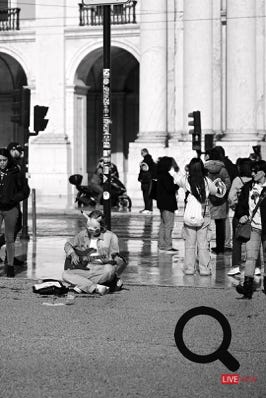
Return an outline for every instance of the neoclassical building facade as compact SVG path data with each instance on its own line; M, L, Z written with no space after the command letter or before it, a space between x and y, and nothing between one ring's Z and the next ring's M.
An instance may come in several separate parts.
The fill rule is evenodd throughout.
M250 154L253 145L261 144L264 149L266 108L265 99L265 24L266 6L264 0L140 0L112 7L111 17L112 160L118 167L129 194L137 204L141 196L137 180L141 148L147 147L154 158L165 155L173 156L182 168L195 154L191 148L191 137L188 132L188 113L200 109L203 134L213 134L215 142L223 146L232 160ZM26 5L22 0L0 0L0 147L11 141L23 141L23 135L19 127L10 122L12 91L22 86L31 88L31 109L35 104L48 106L48 125L45 131L29 140L29 180L31 187L35 188L38 202L58 203L62 206L73 206L73 188L68 182L68 177L75 173L83 174L85 183L93 172L97 160L102 154L102 81L103 39L101 7L80 5L70 0L56 0L50 5L44 0L28 0Z

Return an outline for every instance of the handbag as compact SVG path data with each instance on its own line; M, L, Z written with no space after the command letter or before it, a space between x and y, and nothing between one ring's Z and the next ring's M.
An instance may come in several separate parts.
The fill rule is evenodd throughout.
M251 232L251 220L249 220L245 223L238 223L235 233L236 239L244 243L250 240Z
M251 232L251 222L255 215L263 199L264 201L265 197L265 192L259 199L257 204L253 211L251 218L245 223L238 223L235 233L236 239L244 243L250 240Z

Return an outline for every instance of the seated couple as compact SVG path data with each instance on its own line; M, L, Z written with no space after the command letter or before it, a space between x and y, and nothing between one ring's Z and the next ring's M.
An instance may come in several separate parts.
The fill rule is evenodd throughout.
M68 304L74 301L76 293L98 293L101 295L111 292L121 290L122 282L119 277L126 267L126 261L119 253L118 238L114 233L106 229L104 221L104 216L102 212L98 210L94 210L89 215L83 214L87 219L87 223L86 228L80 232L73 238L66 242L64 249L66 253L65 269L62 276L63 280L72 286L69 291L67 299Z

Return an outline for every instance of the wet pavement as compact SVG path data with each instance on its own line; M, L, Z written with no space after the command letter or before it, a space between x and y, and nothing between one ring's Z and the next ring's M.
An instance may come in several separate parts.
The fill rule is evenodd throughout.
M121 253L128 259L128 267L122 276L125 283L136 285L167 286L183 286L217 288L228 288L239 283L239 278L228 277L227 273L231 265L231 253L220 256L212 255L212 275L207 277L196 274L192 276L183 275L184 243L181 237L182 223L182 217L177 213L173 235L173 246L178 249L177 255L159 252L157 243L160 218L158 212L150 216L134 213L118 213L112 213L112 229L119 237ZM27 259L26 267L16 266L16 277L20 278L35 279L52 278L61 279L65 259L64 244L68 238L76 234L85 224L84 218L78 210L74 209L67 214L40 214L37 219L37 237L33 240L32 233L32 222L29 218L29 229L30 241L24 241L18 240L16 244L16 255L21 259ZM4 258L4 247L0 252L0 256ZM3 264L1 264L0 275L3 274ZM211 247L215 246L214 238L211 243ZM261 279L257 277L257 284Z

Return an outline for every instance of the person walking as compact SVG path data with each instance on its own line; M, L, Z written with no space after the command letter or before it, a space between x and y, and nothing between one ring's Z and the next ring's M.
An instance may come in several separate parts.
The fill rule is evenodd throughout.
M244 184L252 180L251 171L252 161L248 158L240 158L237 162L239 176L235 177L233 181L228 195L228 199L229 207L234 211L234 215L232 221L233 240L232 255L232 268L226 274L230 276L234 276L240 274L241 262L242 242L236 238L235 233L239 220L236 215L239 197Z
M138 180L141 184L141 188L143 195L144 205L144 209L140 211L140 212L144 214L149 215L152 213L153 209L153 200L151 196L152 181L155 176L155 164L151 156L146 148L141 149L141 155L143 159L140 164L140 171L138 176Z
M23 164L23 148L19 143L15 142L12 142L6 147L10 154L13 163L21 172ZM22 213L20 203L18 203L18 215L14 236L14 240L15 242L18 235L22 228ZM25 264L25 262L16 257L14 257L14 265L18 265L21 266ZM5 240L5 235L3 232L0 236L0 248L6 243ZM5 256L5 263L7 263L7 253ZM2 259L0 259L0 262L2 262Z
M166 157L166 156L159 159L157 163L157 206L160 211L160 219L158 249L165 252L170 253L176 253L177 249L173 248L172 243L172 234L174 223L175 212L177 209L177 205L176 194L178 187L174 182L173 177L169 173L169 172L173 165L173 161L171 157Z
M236 291L246 299L251 299L253 294L253 285L256 262L258 257L261 244L262 242L264 258L264 265L266 261L266 161L259 161L257 164L257 171L254 177L254 179L246 183L242 188L236 212L236 216L241 224L243 224L251 220L251 231L250 238L246 243L246 258L244 276L244 283L237 286ZM264 277L263 275L264 293L266 288L266 280L265 265L264 268Z
M226 192L226 186L219 177L213 182L206 175L206 170L202 161L198 158L192 158L186 169L186 175L178 174L172 168L169 173L173 176L175 184L183 188L187 195L186 204L184 215L184 222L182 234L185 241L184 273L187 275L193 275L195 272L196 256L198 256L199 268L199 272L201 276L206 276L211 275L210 256L209 244L211 237L211 221L208 200L210 194L220 197L224 196ZM196 218L194 212L194 226L185 217L186 212L189 213L188 210L194 211L195 209L199 209L198 220L198 224L195 222Z
M15 277L14 265L15 243L15 231L19 214L18 206L20 202L29 197L30 190L24 175L12 161L9 151L5 148L0 148L0 228L4 220L5 226L5 237L7 256L7 277Z

